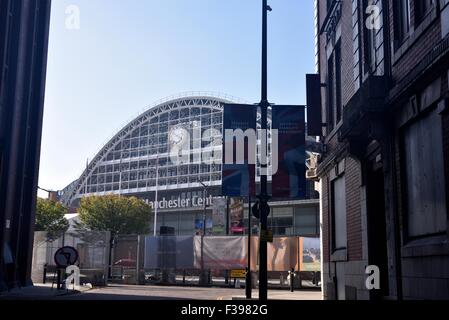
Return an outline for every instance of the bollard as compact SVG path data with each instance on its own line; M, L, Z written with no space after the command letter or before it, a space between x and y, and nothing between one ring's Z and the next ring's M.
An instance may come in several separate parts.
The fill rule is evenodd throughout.
M43 276L43 284L46 284L47 272L47 264L44 265Z
M294 285L295 271L293 267L290 273L290 288L291 292L294 292Z
M57 290L61 290L61 269L59 268L57 268Z
M184 268L183 273L183 285L187 284L186 283L186 271Z

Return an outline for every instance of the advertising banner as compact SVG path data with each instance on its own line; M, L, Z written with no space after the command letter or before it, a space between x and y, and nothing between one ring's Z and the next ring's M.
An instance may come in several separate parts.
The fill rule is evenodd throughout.
M300 238L301 256L301 265L300 270L303 271L319 272L321 269L321 261L320 242L320 238Z
M277 173L273 174L272 181L273 197L285 199L303 199L306 195L306 175L305 128L305 108L302 106L273 106L273 125L272 123L273 130L278 130L278 157L279 161Z
M223 133L223 151L222 184L222 195L234 197L251 196L255 196L255 180L256 136L256 122L257 108L253 105L246 105L226 104L224 108Z
M214 235L223 235L226 231L226 216L227 202L226 198L215 198L213 202L212 209L212 214L213 226L212 231Z
M195 268L201 268L201 262L203 258L205 269L224 270L245 269L247 264L247 245L245 241L246 237L226 237L204 237L203 250L201 250L201 237L194 237L194 246Z
M267 267L269 271L288 271L295 267L297 271L299 266L298 263L298 237L284 237L282 238L274 238L272 243L268 243L267 250L268 257L268 262Z
M231 234L235 235L238 234L243 235L245 230L244 223L244 202L243 198L231 198L230 201L230 221L231 225L230 228Z

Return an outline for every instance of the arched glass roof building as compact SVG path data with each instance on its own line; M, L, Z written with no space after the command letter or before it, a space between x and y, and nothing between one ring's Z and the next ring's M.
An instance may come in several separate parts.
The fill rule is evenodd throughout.
M152 206L157 197L160 218L157 222L157 226L172 226L178 235L191 235L198 229L197 222L203 218L204 207L201 201L205 184L212 203L221 193L222 168L221 163L223 120L223 107L225 103L242 102L233 97L196 93L163 100L147 110L125 126L109 141L104 146L93 159L79 178L60 192L60 200L68 207L77 208L82 197L114 194L128 196L136 196L148 201ZM284 234L316 235L319 231L318 220L318 199L305 200L273 204L272 224L276 214L280 215L276 221L278 229L275 233ZM176 132L180 129L189 133L190 144L189 159L186 163L174 163L170 157L170 150L177 137ZM294 219L298 215L308 215L306 220L310 227L301 226ZM215 157L204 159L200 156L203 151L209 151ZM209 202L208 216L212 215L212 206ZM175 205L171 206L171 201L178 201ZM220 143L211 144L215 140Z
M223 110L223 104L232 102L224 97L202 96L187 96L163 102L151 108L127 125L102 148L79 179L63 191L62 198L64 204L71 206L84 196L114 194L132 195L142 193L156 191L156 183L159 191L201 188L200 181L210 186L221 186L221 165L212 163L192 161L188 164L173 164L169 157L170 143L170 131L176 128L182 128L189 131L192 140L196 138L201 139L193 134L194 125L201 128L201 132L211 132L213 128L218 134L217 138L221 139ZM201 141L192 141L190 145L206 147L207 142ZM192 160L195 153L201 153L201 148L191 148ZM212 151L217 153L221 152L221 146L214 146Z

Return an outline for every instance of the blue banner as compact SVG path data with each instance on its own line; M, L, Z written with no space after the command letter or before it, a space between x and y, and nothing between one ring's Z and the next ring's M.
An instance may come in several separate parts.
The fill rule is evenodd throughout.
M253 105L246 105L226 104L224 108L223 133L223 155L222 178L222 196L238 197L255 196L255 179L256 135L256 125L257 107Z

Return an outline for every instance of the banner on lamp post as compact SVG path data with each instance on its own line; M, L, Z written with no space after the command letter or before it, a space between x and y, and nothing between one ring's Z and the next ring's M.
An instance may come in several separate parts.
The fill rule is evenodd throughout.
M272 178L272 183L273 197L287 199L303 199L306 195L306 162L305 139L305 106L273 106L272 113L272 129L277 130L278 140L278 169Z
M223 156L222 179L222 196L238 197L255 196L255 189L256 141L257 143L256 125L257 107L253 105L229 104L224 104L223 134Z

